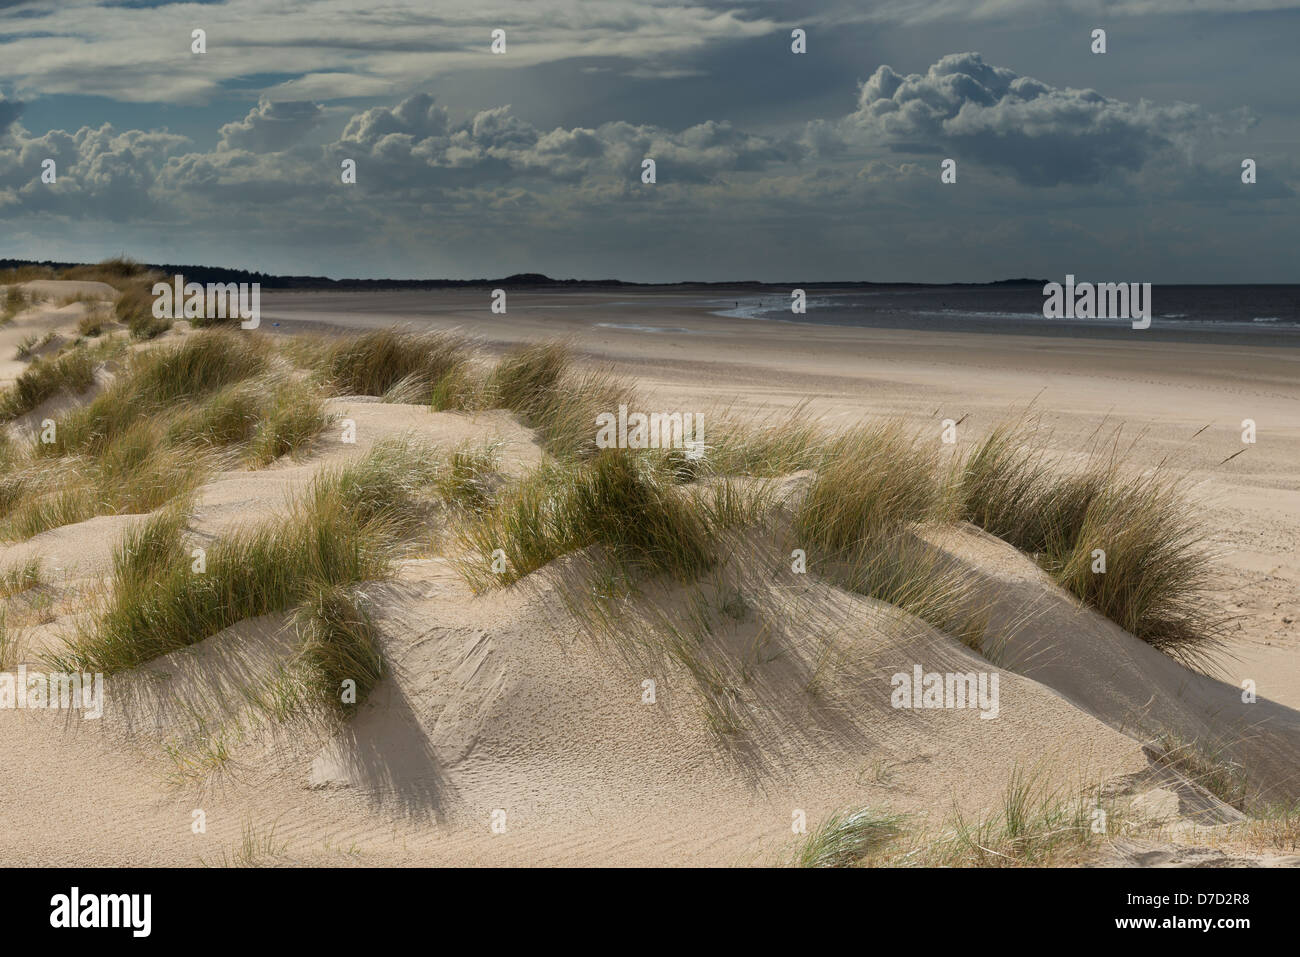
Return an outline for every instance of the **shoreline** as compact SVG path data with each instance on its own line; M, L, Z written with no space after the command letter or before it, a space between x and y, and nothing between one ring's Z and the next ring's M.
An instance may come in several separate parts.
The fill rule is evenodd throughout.
M706 297L684 293L635 293L625 290L567 292L526 289L508 291L508 316L550 315L561 310L591 317L591 324L613 329L624 323L630 331L701 332L683 323L710 323L707 331L737 333L774 325L819 329L898 330L917 334L940 333L1018 336L1082 341L1142 341L1300 350L1300 327L1287 317L1277 323L1222 319L1163 318L1157 313L1148 329L1133 330L1127 321L1035 318L1030 312L1022 319L972 315L956 309L947 317L937 306L925 308L925 319L918 319L915 311L895 310L857 311L848 316L843 309L825 310L831 314L818 317L814 298L810 293L809 312L800 318L728 315L722 305L754 297L753 289L733 288ZM452 290L343 292L312 290L264 290L264 313L270 320L285 319L301 323L309 312L322 312L334 316L366 310L374 320L355 314L348 323L350 328L367 327L383 322L436 320L453 314L478 324L502 319L488 311L491 287ZM817 293L846 292L827 289Z

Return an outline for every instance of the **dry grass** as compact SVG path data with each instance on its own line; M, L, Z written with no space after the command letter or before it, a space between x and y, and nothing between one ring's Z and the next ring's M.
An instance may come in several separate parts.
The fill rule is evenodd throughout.
M1204 528L1178 477L1161 468L1141 473L1126 467L1116 447L1093 449L1085 466L1072 470L1034 448L1032 433L1022 424L997 428L959 465L953 480L960 515L1035 557L1062 586L1136 636L1189 665L1203 665L1221 641L1225 619L1214 611L1207 595L1211 562ZM1094 571L1098 550L1104 552L1105 572Z
M938 478L938 450L906 432L899 424L889 423L864 427L831 439L823 446L817 460L817 474L794 519L791 539L819 559L831 561L852 553L888 535L901 526L939 518L945 494Z
M503 408L518 414L525 424L537 431L549 453L559 458L588 458L596 454L594 421L599 413L616 411L620 403L633 403L632 393L604 370L577 371L569 347L558 341L513 347L491 368L485 371L463 353L449 366L431 393L430 406L437 411Z
M372 687L373 672L361 667L370 658L358 644L370 630L359 622L360 610L347 611L353 584L386 578L399 545L417 533L443 493L441 484L451 466L434 449L407 441L378 444L367 456L344 467L320 473L286 516L234 532L207 546L204 572L195 572L185 531L185 512L176 506L156 513L129 532L116 553L113 581L89 620L56 659L72 668L109 674L130 668L202 640L244 619L305 606L304 633L314 649L307 657L316 676L334 692L333 681L352 654L359 689Z
M688 581L712 565L715 559L710 517L698 500L667 479L644 458L622 450L603 450L588 462L572 460L545 465L505 494L500 502L463 531L461 541L471 555L457 563L462 574L477 591L514 582L564 554L592 546L601 546L608 554L609 561L628 576L666 574ZM503 551L506 563L504 571L493 571L494 556Z
M378 522L357 521L340 500L307 508L299 504L288 517L242 530L213 543L206 551L206 571L195 572L180 526L167 511L146 521L140 531L125 540L116 557L116 572L109 592L81 631L69 639L65 651L56 657L63 669L111 674L134 667L207 638L242 620L293 608L321 584L345 584L381 578L387 572L389 531Z
M1294 854L1300 851L1300 803L1283 803L1254 809L1251 819L1232 828L1233 836L1239 840L1250 850L1275 853Z
M37 359L16 379L13 385L0 392L0 422L11 421L33 410L46 400L60 394L78 395L86 391L94 382L95 359L84 350L74 349L52 359Z
M0 671L10 670L19 664L22 655L24 636L23 631L12 624L9 619L9 611L7 606L0 605Z
M972 818L956 810L937 833L907 832L900 827L902 820L864 810L860 812L866 837L873 838L863 848L856 844L851 815L836 815L809 837L796 860L816 860L841 848L841 866L897 867L1020 867L1075 866L1095 860L1109 836L1118 833L1126 826L1122 808L1113 802L1103 802L1091 791L1068 794L1047 790L1037 773L1014 769L997 811ZM882 820L894 824L893 832L866 826Z
M944 469L937 445L889 421L830 435L800 419L798 410L771 430L727 427L717 431L706 463L674 462L671 452L644 453L680 481L691 482L703 475L776 475L807 468L817 473L789 529L791 546L805 549L811 565L843 586L902 607L979 648L983 617L971 611L969 582L933 557L908 534L913 526L966 518L1034 556L1065 588L1148 643L1189 664L1202 664L1220 637L1222 621L1213 617L1206 595L1208 560L1200 527L1177 479L1162 471L1135 476L1113 450L1095 449L1087 468L1071 470L1026 446L1023 426L997 429L953 470ZM473 531L467 541L476 553L464 572L477 587L513 581L570 550L612 540L604 515L581 519L571 512L572 496L559 491L579 473L558 463L522 485L486 527ZM594 455L594 417L627 397L611 380L576 377L562 345L546 344L512 350L474 394L516 411L542 434L558 462L579 462ZM510 562L505 574L492 574L485 556L500 548ZM1106 573L1092 572L1095 548L1106 550ZM617 520L624 525L637 521L630 511ZM652 564L661 571L676 564L662 560ZM694 550L690 532L682 547Z
M57 271L47 267L28 266L0 272L0 283L18 283L41 280L93 281L105 283L119 292L111 313L112 317L127 326L132 336L138 339L150 339L171 328L171 320L159 320L152 316L153 297L150 291L153 283L165 278L160 274L125 256L117 256L96 264L76 266ZM104 331L109 317L99 308L93 308L91 313L83 319L80 330L84 336L96 337ZM21 291L12 286L6 295L5 308L0 317L14 315L23 304ZM62 303L85 301L98 305L98 297L84 294L77 294L64 299Z
M351 713L364 702L383 676L383 658L371 618L353 590L338 584L323 584L314 587L298 610L297 619L301 643L299 655L307 683L319 701L343 715Z
M152 293L152 287L157 277L146 276L123 287L114 305L113 315L116 321L126 325L132 338L139 340L151 340L171 329L174 322L169 318L161 318L154 316L153 309L155 298Z
M774 423L759 428L725 411L716 417L720 423L714 432L707 458L709 469L717 474L774 477L819 467L829 436L811 416L802 404L785 413Z
M102 282L117 289L151 275L150 271L142 264L124 255L119 255L94 264L69 267L59 272L54 279Z
M429 404L442 377L463 364L469 346L462 337L448 333L411 333L389 328L357 335L335 338L307 337L289 347L294 358L313 370L332 395L377 396L391 402Z
M914 527L967 518L1036 557L1062 585L1139 637L1190 663L1212 646L1218 632L1204 596L1207 566L1200 529L1176 481L1159 471L1133 478L1116 454L1096 454L1084 469L1069 469L1037 452L1020 427L997 429L950 472L942 466L938 446L889 421L829 435L797 409L773 429L722 427L703 464L670 449L639 453L595 448L595 417L630 401L632 395L604 372L580 372L561 342L516 347L487 369L475 360L469 342L456 334L379 331L335 339L305 338L283 347L329 393L369 395L444 408L507 408L539 432L552 458L493 502L491 467L468 452L434 464L405 452L377 451L403 460L425 492L465 513L458 540L468 551L460 570L477 589L513 582L564 554L597 546L626 581L663 574L686 581L714 565L718 530L760 518L764 509L736 494L739 485L716 477L773 476L808 467L816 472L787 529L790 546L806 550L810 568L841 586L899 606L978 647L982 621L972 611L966 582L915 541ZM327 421L315 386L296 377L256 335L214 329L136 355L102 395L58 420L57 440L8 457L10 467L0 482L0 520L6 535L22 536L105 512L150 511L194 489L214 463L236 460L256 467L308 446ZM75 349L51 360L39 360L3 399L0 408L28 409L55 392L73 390L93 380L94 358ZM121 287L147 278L126 263L103 267ZM40 459L59 460L58 481L40 474ZM375 493L391 502L406 494L399 482ZM1096 548L1106 550L1106 573L1091 571ZM498 549L507 557L504 573L492 571Z
M497 404L519 414L525 423L536 430L550 454L562 459L579 459L597 456L601 452L596 446L594 423L601 412L615 413L621 403L635 405L632 392L603 369L581 372L573 368L571 354L563 344L546 343L515 349L505 355L492 374L488 390Z
M872 852L901 835L902 816L876 812L868 808L835 812L808 834L795 857L795 866L809 868L847 867L857 865Z
M0 326L10 321L29 306L29 297L17 283L23 280L14 279L12 284L7 286L0 309Z
M1245 771L1241 766L1227 757L1223 746L1186 741L1167 731L1151 747L1158 756L1154 762L1159 766L1167 767L1203 788L1219 800L1239 810L1246 810L1249 791Z
M286 862L287 841L277 841L274 825L264 831L255 826L252 822L246 822L242 829L240 843L230 850L221 849L220 853L210 861L202 857L198 858L201 866L213 868L246 868L281 865Z
M214 331L191 334L180 342L158 346L135 354L108 387L90 402L55 417L54 441L33 440L24 450L10 453L8 474L0 481L0 535L19 539L101 514L146 513L196 489L212 468L241 464L256 467L308 448L329 420L319 394L270 357L263 343L247 334ZM80 348L53 361L75 360L92 372L100 353Z
M111 320L111 312L105 309L102 304L96 302L89 306L87 313L78 321L77 329L80 337L97 338L105 333Z
M7 598L40 586L45 582L42 560L34 556L21 563L11 566L0 573L0 598Z

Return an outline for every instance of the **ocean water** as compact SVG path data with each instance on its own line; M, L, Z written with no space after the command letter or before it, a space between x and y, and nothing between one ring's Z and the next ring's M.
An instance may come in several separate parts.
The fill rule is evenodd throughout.
M1037 334L1102 335L1159 330L1197 339L1198 331L1219 339L1226 335L1253 341L1277 340L1300 344L1300 285L1152 286L1152 330L1133 330L1127 319L1046 319L1042 314L1044 298L1041 285L986 287L957 286L883 287L868 289L807 289L807 314L792 314L789 290L709 300L708 310L717 316L784 322L873 327L1015 332Z

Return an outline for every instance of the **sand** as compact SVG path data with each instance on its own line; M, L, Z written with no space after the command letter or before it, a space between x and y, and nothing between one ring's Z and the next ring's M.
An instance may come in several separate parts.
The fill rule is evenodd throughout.
M959 420L957 451L980 439L991 426L1029 411L1041 418L1040 443L1067 454L1084 448L1098 427L1122 426L1137 465L1170 461L1187 472L1219 553L1217 599L1234 621L1234 642L1222 663L1235 682L1252 677L1265 696L1300 709L1300 387L1300 348L1230 344L1230 333L1211 344L1181 342L1158 326L1119 340L835 327L717 318L698 304L700 294L650 296L618 290L607 293L512 293L507 316L491 315L485 290L457 290L423 294L278 293L265 296L264 313L284 331L404 324L418 328L460 328L497 347L543 337L567 337L593 360L635 380L656 408L706 411L721 403L741 413L779 421L785 411L805 403L805 413L832 426L851 424L865 416L895 416L938 433L943 419ZM1249 417L1258 425L1257 443L1243 446L1241 422ZM608 327L608 323L681 331L658 333ZM726 289L708 293L725 301Z
M1235 818L1201 791L1153 770L1148 740L1162 727L1185 737L1230 733L1236 759L1281 798L1300 798L1300 667L1297 652L1300 423L1296 351L1156 341L1101 340L802 326L711 317L698 306L652 303L611 312L599 294L513 296L507 317L491 317L482 292L438 293L436 309L411 309L412 299L322 294L266 295L262 324L271 332L402 323L469 330L493 350L534 338L566 336L585 360L634 378L651 408L778 417L796 406L832 426L885 414L937 432L943 419L959 420L957 452L1031 401L1049 447L1071 454L1103 421L1122 424L1142 465L1173 456L1188 472L1218 550L1215 595L1238 619L1215 678L1195 675L1065 596L1027 557L971 528L932 535L933 546L976 572L1007 615L1033 615L995 663L891 608L811 580L782 576L780 556L739 543L720 579L744 584L757 609L723 635L724 647L770 651L734 705L744 732L720 736L681 668L591 640L558 597L573 563L562 561L501 592L475 598L444 557L409 559L393 581L369 587L391 674L343 731L255 726L241 706L239 688L268 674L291 652L291 625L281 616L245 622L111 686L107 713L99 722L53 713L0 711L0 863L37 865L190 864L236 854L248 834L267 843L261 860L331 865L785 864L799 842L791 823L802 811L811 827L835 809L868 805L908 814L915 829L938 829L955 808L972 815L995 811L1015 770L1032 768L1047 789L1066 795L1102 782L1169 824L1207 826ZM342 463L382 437L411 433L448 446L468 440L503 441L506 470L517 474L541 457L535 437L504 413L466 416L345 397L330 409L358 423L355 447L328 431L309 457L255 472L220 473L201 491L192 530L207 536L275 512L320 469ZM129 517L109 515L0 548L0 567L35 553L57 565L60 601L34 643L52 648L107 565ZM996 672L1000 681L1000 717L984 721L975 710L892 708L890 677L919 663L929 672ZM1237 858L1161 837L1114 843L1107 861L1168 867ZM191 756L208 729L240 723L224 772L181 776L163 748ZM1260 441L1223 465L1240 443L1240 420L1256 419ZM75 327L75 319L43 310L42 329ZM1241 679L1256 680L1260 704L1239 704ZM684 331L656 333L597 325L607 322ZM661 606L680 610L688 596L666 593ZM1254 854L1250 863L1295 863L1283 856ZM656 681L656 703L642 703L645 679Z
M25 342L40 342L47 336L56 336L44 347L36 351L37 355L52 351L77 337L77 323L98 303L108 306L117 297L114 289L106 284L97 282L41 280L18 284L30 300L29 307L13 317L12 321L0 325L0 384L6 384L22 373L28 363L16 356L19 345ZM59 303L77 296L85 296L89 301ZM7 292L9 287L0 285L0 292Z

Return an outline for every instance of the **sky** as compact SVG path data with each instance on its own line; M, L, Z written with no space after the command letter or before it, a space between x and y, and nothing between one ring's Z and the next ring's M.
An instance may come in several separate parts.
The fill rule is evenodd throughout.
M663 282L698 280L975 282L1020 277L1142 282L1300 282L1300 0L731 0L385 0L236 0L178 3L137 0L0 0L0 258L94 261L121 253L143 260L340 277L479 278L538 271L555 277ZM1255 183L1242 183L1244 159L1255 160ZM655 160L655 183L642 182L645 159ZM1093 52L1096 30L1105 30L1106 53ZM955 183L941 180L944 161L954 161ZM794 53L793 30L806 36L806 52ZM205 52L194 52L194 30L204 30ZM495 30L504 31L504 52L492 52ZM356 182L342 182L350 159Z

